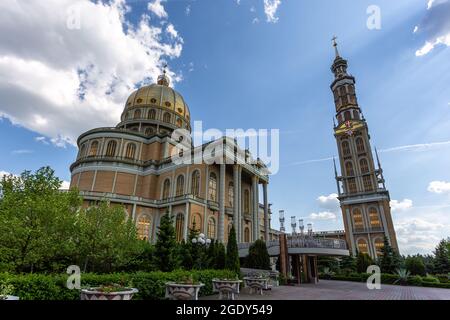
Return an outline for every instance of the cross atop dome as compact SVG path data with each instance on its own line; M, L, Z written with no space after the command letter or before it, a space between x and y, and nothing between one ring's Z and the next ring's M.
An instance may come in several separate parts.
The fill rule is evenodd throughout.
M163 67L163 74L159 76L158 75L157 84L160 85L169 86L170 84L170 80L167 75L166 72L167 74L166 68L167 70L167 65L166 63Z

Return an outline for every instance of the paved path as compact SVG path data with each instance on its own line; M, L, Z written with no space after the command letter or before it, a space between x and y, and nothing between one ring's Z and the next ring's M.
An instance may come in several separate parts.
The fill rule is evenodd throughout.
M318 285L308 284L304 284L300 286L285 286L275 287L271 290L265 291L263 296L249 294L246 287L236 300L258 300L262 299L273 300L450 300L450 289L388 285L381 285L381 290L368 290L365 283L321 280ZM219 296L215 296L203 297L202 300L215 300Z

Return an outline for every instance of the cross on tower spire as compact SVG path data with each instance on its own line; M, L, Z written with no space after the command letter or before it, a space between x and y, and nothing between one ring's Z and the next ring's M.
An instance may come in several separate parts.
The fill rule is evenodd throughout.
M335 48L335 52L336 58L339 57L340 57L338 50L338 45L336 41L338 37L336 36L335 35L332 39L333 43L333 47Z

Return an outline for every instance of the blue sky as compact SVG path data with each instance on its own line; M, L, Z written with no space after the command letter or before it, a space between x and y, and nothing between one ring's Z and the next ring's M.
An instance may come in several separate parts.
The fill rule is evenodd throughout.
M293 215L313 223L316 230L343 229L335 197L336 189L331 158L337 154L332 128L334 105L329 86L333 78L329 68L333 59L332 36L337 35L341 54L349 61L349 72L356 77L358 99L369 126L372 144L380 150L380 157L393 203L393 214L402 253L430 252L439 239L450 235L450 90L450 27L445 21L450 19L448 0L356 1L327 1L269 0L265 4L263 0L125 1L90 3L86 0L74 1L81 6L81 26L73 31L59 13L70 14L70 1L50 1L46 4L14 5L7 0L0 8L0 29L5 30L0 38L0 171L18 173L26 169L34 170L45 165L51 165L63 180L70 180L69 167L78 152L73 144L78 134L91 127L116 125L126 97L137 83L154 79L164 61L168 62L171 76L190 107L193 120L202 120L204 128L280 129L280 171L271 177L269 195L274 213L274 227L278 227L278 210L284 209L288 217ZM374 4L380 8L381 30L369 30L367 8ZM16 15L15 23L8 24L3 14ZM77 94L84 87L87 93L82 102ZM105 95L106 86L112 93ZM79 76L85 70L86 79Z

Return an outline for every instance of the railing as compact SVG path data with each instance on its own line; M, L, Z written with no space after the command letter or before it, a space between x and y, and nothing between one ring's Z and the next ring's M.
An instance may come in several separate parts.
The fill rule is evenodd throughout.
M287 236L287 242L288 248L319 248L336 249L340 249L347 250L347 245L345 240L337 239L315 238L306 237L298 236Z

